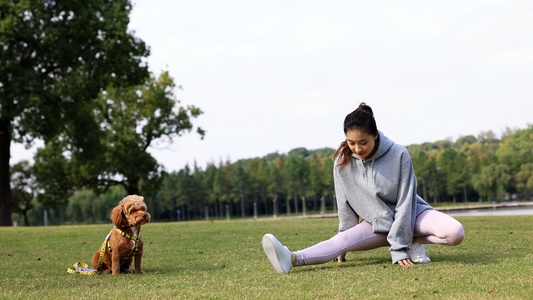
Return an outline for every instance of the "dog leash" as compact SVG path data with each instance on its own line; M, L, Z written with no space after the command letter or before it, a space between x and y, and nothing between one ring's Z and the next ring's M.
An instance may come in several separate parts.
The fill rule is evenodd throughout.
M110 236L112 232L115 227L114 227L106 237L102 245L99 258L98 263L96 270L90 269L88 269L88 265L80 262L75 263L73 268L71 267L67 269L68 274L69 273L79 273L85 275L92 275L97 274L101 267L102 266L105 252L105 249L110 246L108 246L108 242L110 238Z
M109 246L109 241L112 231L117 227L113 227L113 228L106 237L101 247L101 249L97 267L96 269L99 271L103 263L105 251L106 248L109 248L110 252L111 250Z
M87 264L79 262L77 262L72 266L74 267L69 267L67 270L67 272L73 274L78 273L84 275L93 275L98 274L98 271L97 270L89 269Z

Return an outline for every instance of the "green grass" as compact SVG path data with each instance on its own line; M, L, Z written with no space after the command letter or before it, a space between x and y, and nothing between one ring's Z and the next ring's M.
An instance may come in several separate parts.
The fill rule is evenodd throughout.
M336 219L261 221L228 221L167 223L151 223L142 227L146 244L143 262L144 275L126 274L118 276L106 275L86 276L66 273L67 268L78 261L90 264L91 258L112 226L106 225L0 228L0 299L175 299L179 298L194 299L317 299L321 298L342 299L409 299L415 298L459 299L530 299L533 292L533 228L533 216L458 217L466 229L466 240L458 247L430 246L429 254L433 262L408 268L391 264L387 248L348 254L348 262L343 264L332 263L295 268L288 274L276 274L261 248L261 238L264 233L273 233L292 250L304 248L334 235L338 224Z

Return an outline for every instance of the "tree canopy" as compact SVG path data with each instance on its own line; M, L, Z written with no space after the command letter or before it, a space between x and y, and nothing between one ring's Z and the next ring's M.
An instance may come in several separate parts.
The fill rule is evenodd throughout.
M101 137L95 129L100 128L91 114L91 103L108 85L123 86L142 83L149 75L147 66L143 59L149 55L148 47L128 30L129 16L132 6L129 0L108 1L104 0L85 1L79 0L52 1L48 0L28 1L0 1L0 226L11 226L11 206L12 198L10 186L10 146L12 141L31 144L34 139L41 138L46 142L64 132L62 143L71 149L83 153L83 159L96 155Z
M99 153L90 159L83 159L83 152L72 151L63 141L64 133L47 143L45 147L38 150L36 157L35 172L42 187L46 192L40 195L41 201L51 206L66 202L74 190L72 188L91 188L98 192L104 191L115 185L121 185L128 194L142 194L154 192L159 186L163 168L147 150L155 142L170 143L185 132L191 131L193 127L192 118L198 117L203 111L193 105L181 107L174 94L175 83L166 71L157 78L152 77L141 85L128 87L109 87L94 100L92 114L95 122L99 124L95 136L101 136ZM70 187L56 188L66 182L70 183ZM203 137L204 131L197 127L197 132ZM55 174L49 170L60 170Z

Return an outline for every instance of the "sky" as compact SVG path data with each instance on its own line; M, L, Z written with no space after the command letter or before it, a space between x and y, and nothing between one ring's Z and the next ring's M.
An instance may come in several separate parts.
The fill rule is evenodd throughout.
M491 130L499 136L508 129L524 129L533 122L533 1L495 0L436 1L432 0L376 1L335 0L329 1L304 0L300 1L282 0L256 1L244 0L133 0L130 29L150 46L151 54L146 61L155 76L167 70L181 88L175 91L181 105L196 105L205 113L192 122L207 131L203 140L194 132L181 136L171 144L159 143L148 150L168 171L176 171L195 164L204 169L209 164L264 156L272 152L286 153L295 148L304 147L310 150L327 147L336 148L344 140L343 123L344 117L364 101L372 107L379 130L397 143L405 146L475 135ZM12 148L12 164L21 159L30 159L35 152L35 147L28 150L16 143Z

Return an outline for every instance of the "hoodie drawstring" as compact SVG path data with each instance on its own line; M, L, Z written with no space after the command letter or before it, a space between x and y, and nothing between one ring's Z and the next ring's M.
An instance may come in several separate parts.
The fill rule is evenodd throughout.
M367 170L366 166L367 160L361 159L362 168L361 169L362 176L368 180L367 175ZM375 159L374 156L371 160L370 171L371 169L371 177L375 182L375 174L373 169L374 161L375 163Z
M371 172L372 178L375 182L375 176L373 168L374 163L375 159L373 156L371 164Z

